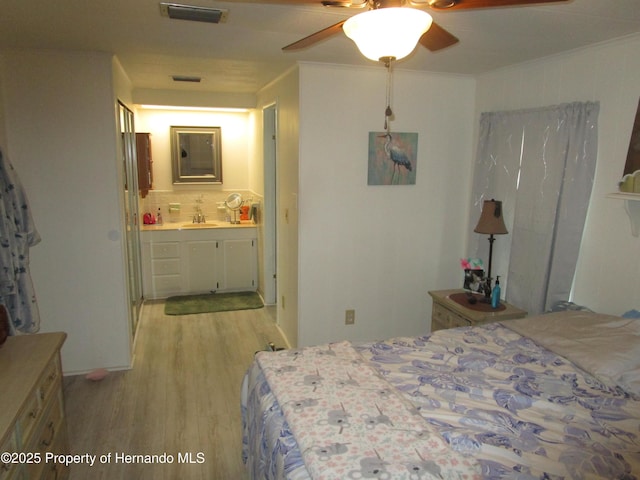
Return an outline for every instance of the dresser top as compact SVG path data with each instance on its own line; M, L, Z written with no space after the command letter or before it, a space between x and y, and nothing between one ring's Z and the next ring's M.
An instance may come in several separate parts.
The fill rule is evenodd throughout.
M9 429L17 414L30 393L35 388L44 369L51 361L61 348L66 338L66 333L57 332L28 335L10 336L0 348L0 438Z

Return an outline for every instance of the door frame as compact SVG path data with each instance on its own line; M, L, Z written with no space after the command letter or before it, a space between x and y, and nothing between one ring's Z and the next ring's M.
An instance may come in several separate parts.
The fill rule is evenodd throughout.
M276 216L278 199L277 160L277 102L263 107L263 149L264 171L264 271L264 287L263 292L265 304L272 305L277 304L277 227Z

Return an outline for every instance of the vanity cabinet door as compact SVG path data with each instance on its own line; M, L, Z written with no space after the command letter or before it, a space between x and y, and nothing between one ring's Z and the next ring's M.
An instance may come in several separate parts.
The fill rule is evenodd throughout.
M188 284L186 291L190 293L206 293L218 290L220 284L218 270L221 263L219 259L220 255L219 241L215 240L204 240L202 241L189 241L185 243L186 250L184 259L187 267L187 280Z
M256 270L257 272L257 264L256 241L253 239L240 239L236 240L226 240L223 242L224 258L224 271L222 288L226 291L255 291L257 287Z

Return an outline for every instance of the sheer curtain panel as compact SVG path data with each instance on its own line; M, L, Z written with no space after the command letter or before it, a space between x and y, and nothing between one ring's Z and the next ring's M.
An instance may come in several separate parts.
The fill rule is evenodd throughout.
M566 104L536 109L485 113L481 114L479 140L474 178L470 225L477 221L484 200L492 198L503 201L505 223L510 234L498 238L494 248L494 275L499 275L508 300L531 314L542 313L558 301L569 299L593 182L597 153L597 120L599 109L599 103L586 102ZM476 256L487 258L488 244L486 237L473 234L469 243Z

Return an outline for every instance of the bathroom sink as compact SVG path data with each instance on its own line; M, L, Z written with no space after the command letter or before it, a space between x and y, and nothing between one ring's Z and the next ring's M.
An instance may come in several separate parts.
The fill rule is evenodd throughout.
M184 223L186 224L182 224L182 228L209 228L215 227L219 226L215 223Z

